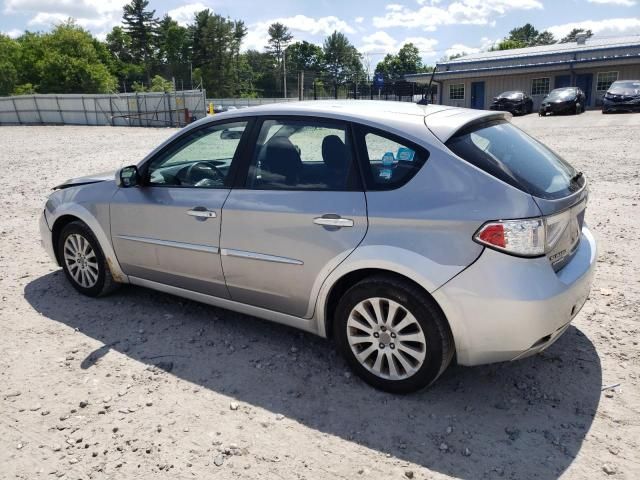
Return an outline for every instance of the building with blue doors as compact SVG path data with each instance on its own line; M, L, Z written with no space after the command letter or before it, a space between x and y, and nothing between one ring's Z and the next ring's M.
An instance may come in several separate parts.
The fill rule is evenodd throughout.
M556 44L509 50L482 52L464 56L456 59L437 63L436 72L433 76L433 82L438 84L438 93L433 102L446 105L480 109L487 109L494 97L505 91L520 90L529 94L534 100L535 111L547 93L555 88L570 86L578 86L586 93L588 108L598 107L604 94L612 82L617 80L640 79L640 35L621 37L579 37L576 42ZM405 75L406 80L426 84L431 80L431 74Z

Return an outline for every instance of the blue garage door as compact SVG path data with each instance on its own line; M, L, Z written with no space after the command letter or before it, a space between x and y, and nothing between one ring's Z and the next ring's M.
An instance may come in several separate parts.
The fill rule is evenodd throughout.
M471 108L476 109L484 109L485 86L485 82L473 82L471 86Z
M554 83L554 88L560 88L569 87L570 85L571 80L571 76L569 75L557 75L559 76L555 76Z
M593 73L587 74L580 74L576 76L576 86L582 89L586 96L586 105L589 106L591 105L591 94L593 78Z

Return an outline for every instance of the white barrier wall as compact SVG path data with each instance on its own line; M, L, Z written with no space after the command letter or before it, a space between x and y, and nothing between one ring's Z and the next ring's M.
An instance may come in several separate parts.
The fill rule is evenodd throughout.
M167 126L184 126L193 119L203 118L206 114L205 92L196 90L189 91L158 93L141 93L104 95L74 94L42 94L6 97L0 97L0 125L38 124L100 125L160 127Z

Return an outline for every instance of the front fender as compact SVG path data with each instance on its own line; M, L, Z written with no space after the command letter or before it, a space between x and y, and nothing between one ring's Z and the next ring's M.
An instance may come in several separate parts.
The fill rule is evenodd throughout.
M382 245L367 245L358 247L352 254L330 273L322 284L317 299L315 313L318 334L326 338L326 316L327 304L331 290L336 283L347 274L358 270L371 269L385 270L405 277L422 286L427 292L432 293L449 280L465 269L469 265L446 265L437 263L430 259L415 252L401 248ZM452 333L456 336L456 326L451 325Z
M114 280L120 283L129 283L128 277L122 271L110 241L109 228L110 223L109 216L109 201L92 203L78 203L79 192L71 192L76 189L65 189L57 192L50 197L45 206L45 214L47 223L53 232L56 222L64 216L73 216L85 223L92 231L100 245Z

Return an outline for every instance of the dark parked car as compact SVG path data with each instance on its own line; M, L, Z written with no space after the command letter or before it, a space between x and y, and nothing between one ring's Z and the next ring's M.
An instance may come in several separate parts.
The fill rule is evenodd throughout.
M626 80L622 81L617 81L613 83L603 97L602 113L608 113L618 111L628 111L626 112L640 111L640 80Z
M530 113L533 111L533 100L525 93L521 91L506 91L494 98L490 106L491 110L507 111L515 115L522 115Z
M539 115L543 116L549 113L557 114L564 113L578 114L585 111L586 96L580 88L576 87L567 87L552 90L542 101L539 111Z

